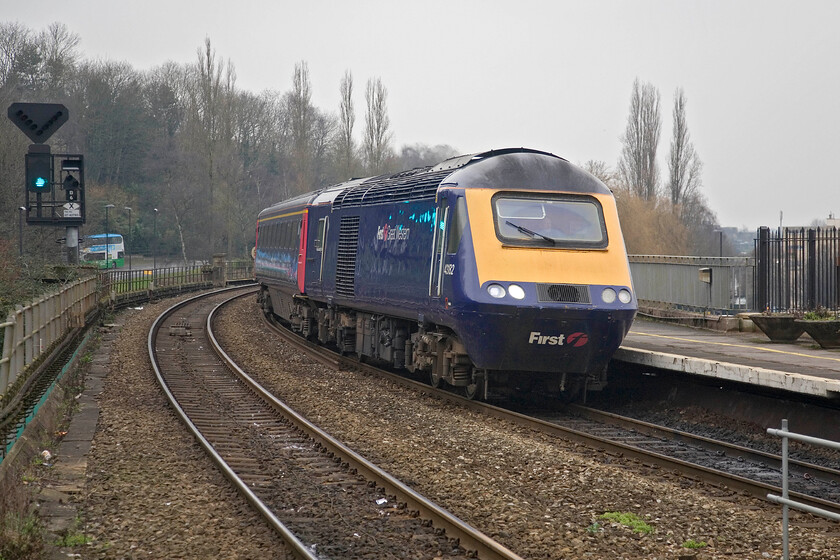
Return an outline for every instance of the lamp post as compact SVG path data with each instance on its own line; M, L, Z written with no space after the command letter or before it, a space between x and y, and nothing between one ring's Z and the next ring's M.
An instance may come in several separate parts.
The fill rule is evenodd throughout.
M129 228L128 232L129 242L127 250L129 259L129 272L132 268L131 259L131 244L133 239L131 225L131 215L132 209L129 207L123 207L128 212L129 224Z
M153 232L154 230L153 237L153 270L156 270L156 263L157 241L157 236L156 225L158 212L158 208L154 208L154 225Z
M23 215L26 210L26 207L21 206L17 209L19 209L19 255L22 259L23 255Z
M116 207L112 204L105 205L106 219L106 233L105 231L106 239L105 249L106 255L106 269L110 269L110 265L109 261L110 251L109 243L110 239L109 220L109 209Z

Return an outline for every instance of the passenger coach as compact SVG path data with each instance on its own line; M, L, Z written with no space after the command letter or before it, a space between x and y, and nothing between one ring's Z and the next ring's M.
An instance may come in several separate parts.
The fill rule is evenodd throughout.
M347 182L276 204L260 213L257 223L255 267L263 310L275 313L303 335L365 358L383 361L394 367L427 373L433 386L445 382L461 388L468 397L486 397L488 389L533 387L575 394L605 386L607 364L631 325L637 305L612 192L593 176L553 154L526 149L506 149L453 158L434 166Z

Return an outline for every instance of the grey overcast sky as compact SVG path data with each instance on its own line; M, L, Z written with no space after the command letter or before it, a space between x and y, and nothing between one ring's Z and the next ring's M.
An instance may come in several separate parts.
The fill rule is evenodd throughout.
M58 20L80 36L83 57L125 61L143 71L169 61L193 63L207 36L219 57L234 63L239 89L288 91L296 62L308 62L315 105L324 110L337 111L339 82L345 70L351 70L356 85L357 133L362 131L365 81L379 76L388 90L388 106L395 144L450 144L463 154L511 145L547 150L577 163L600 159L614 168L619 158L634 78L653 84L660 91L663 125L659 148L660 177L666 181L674 91L682 86L688 99L687 120L694 145L704 164L703 191L723 226L778 226L782 210L784 226L806 225L840 211L840 1L680 0L588 1L545 0L423 1L226 0L117 2L113 0L0 0L0 21L17 21L37 31Z

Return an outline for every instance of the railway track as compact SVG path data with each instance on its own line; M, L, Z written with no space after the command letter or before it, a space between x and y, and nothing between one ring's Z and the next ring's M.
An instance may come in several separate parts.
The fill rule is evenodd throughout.
M578 405L570 405L564 414L538 414L541 420L590 437L600 445L612 447L615 452L636 455L641 460L685 472L693 476L748 492L763 499L767 493L781 492L781 457L776 455L734 444ZM840 512L840 470L789 458L791 498L813 506Z
M465 399L457 395L357 361L353 358L339 356L306 341L271 322L271 326L289 342L299 347L326 365L361 369L373 374L386 376L392 381L461 405L477 412L499 418L542 432L578 442L614 455L636 459L646 464L679 472L686 476L745 492L764 500L767 493L781 493L781 457L723 441L708 438L577 405L563 405L541 410L521 408L517 410ZM790 487L791 498L806 504L840 513L840 471L811 463L791 460Z
M311 559L359 557L394 558L452 558L515 559L519 557L406 486L314 426L265 391L234 364L218 346L212 333L213 312L226 301L254 292L240 288L192 298L169 309L155 321L148 338L149 353L159 381L179 415L221 470L284 538L293 557Z

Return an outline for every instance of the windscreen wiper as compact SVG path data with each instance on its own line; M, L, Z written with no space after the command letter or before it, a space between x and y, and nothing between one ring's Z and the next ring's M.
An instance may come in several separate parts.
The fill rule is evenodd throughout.
M511 226L523 233L532 237L539 237L545 239L553 245L557 244L554 239L539 233L533 231L513 223L510 221L506 221L506 224Z

